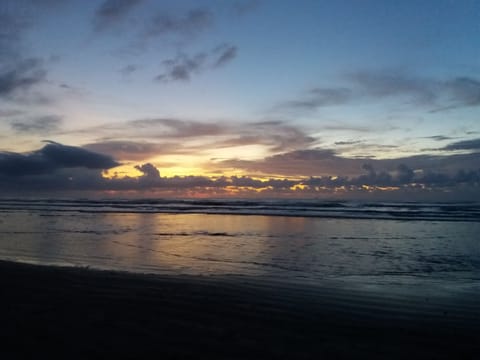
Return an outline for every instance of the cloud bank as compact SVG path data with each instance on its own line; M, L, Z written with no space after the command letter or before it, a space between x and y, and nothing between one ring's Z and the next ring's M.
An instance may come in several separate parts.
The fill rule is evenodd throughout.
M284 171L291 165L293 173L308 165L319 173L319 165L326 173L325 166L330 165L330 171L337 170L328 175L292 176L283 175L258 178L250 176L221 176L217 177L197 176L184 176L162 177L159 169L153 163L140 163L134 167L142 174L137 177L126 176L102 177L103 170L120 165L109 156L84 149L50 142L41 149L28 154L10 153L0 153L0 183L3 189L10 191L73 191L114 192L120 194L127 192L155 192L163 196L191 196L201 194L205 196L253 196L328 197L354 197L369 194L374 197L388 195L393 198L408 195L416 199L433 194L439 199L450 198L454 196L468 196L469 200L479 199L480 175L480 161L477 154L458 154L449 156L425 157L417 157L383 160L361 159L350 159L339 157L331 150L312 150L296 151L270 157L258 162L255 166L272 167ZM253 168L255 162L237 161L236 166ZM341 170L349 170L354 175L349 175ZM350 167L355 167L355 175Z

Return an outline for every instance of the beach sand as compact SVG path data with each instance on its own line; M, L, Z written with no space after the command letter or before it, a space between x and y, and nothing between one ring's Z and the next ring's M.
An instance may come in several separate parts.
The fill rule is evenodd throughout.
M246 277L155 276L73 268L40 266L0 261L1 297L1 359L61 357L72 359L82 359L100 356L111 358L142 358L183 359L187 358L248 359L405 359L477 359L480 354L480 315L478 301L465 295L454 298L414 296L383 292L379 289L365 290L343 286L324 285L312 286L262 281Z

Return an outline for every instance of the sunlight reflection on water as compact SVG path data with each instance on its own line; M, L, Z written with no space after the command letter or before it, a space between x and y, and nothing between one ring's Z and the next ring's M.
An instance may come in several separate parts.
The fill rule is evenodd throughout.
M295 217L189 214L79 213L5 212L0 223L0 256L5 259L54 264L67 264L111 269L168 274L222 275L229 274L316 280L335 277L358 277L401 276L478 277L480 270L480 248L477 241L480 223L349 219L330 219Z

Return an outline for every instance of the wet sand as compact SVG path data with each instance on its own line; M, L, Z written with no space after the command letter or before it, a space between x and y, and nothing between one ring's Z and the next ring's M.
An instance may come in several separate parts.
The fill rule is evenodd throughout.
M156 357L164 359L208 358L227 359L393 359L477 359L480 354L480 305L475 293L463 293L456 297L429 296L404 294L385 292L380 288L365 290L329 284L314 286L267 282L245 277L208 277L143 275L82 269L39 266L0 261L1 304L0 357L6 359L60 356L71 359L83 359L98 356L135 359Z

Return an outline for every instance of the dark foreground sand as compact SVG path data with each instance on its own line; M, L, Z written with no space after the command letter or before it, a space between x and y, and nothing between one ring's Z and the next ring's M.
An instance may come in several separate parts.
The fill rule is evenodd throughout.
M68 359L88 359L98 355L110 358L144 358L181 359L189 358L262 359L341 359L345 358L386 359L478 359L480 355L480 318L476 298L440 299L383 294L328 286L312 288L301 286L265 283L246 278L162 277L66 268L59 268L0 262L1 306L1 359L62 357Z

